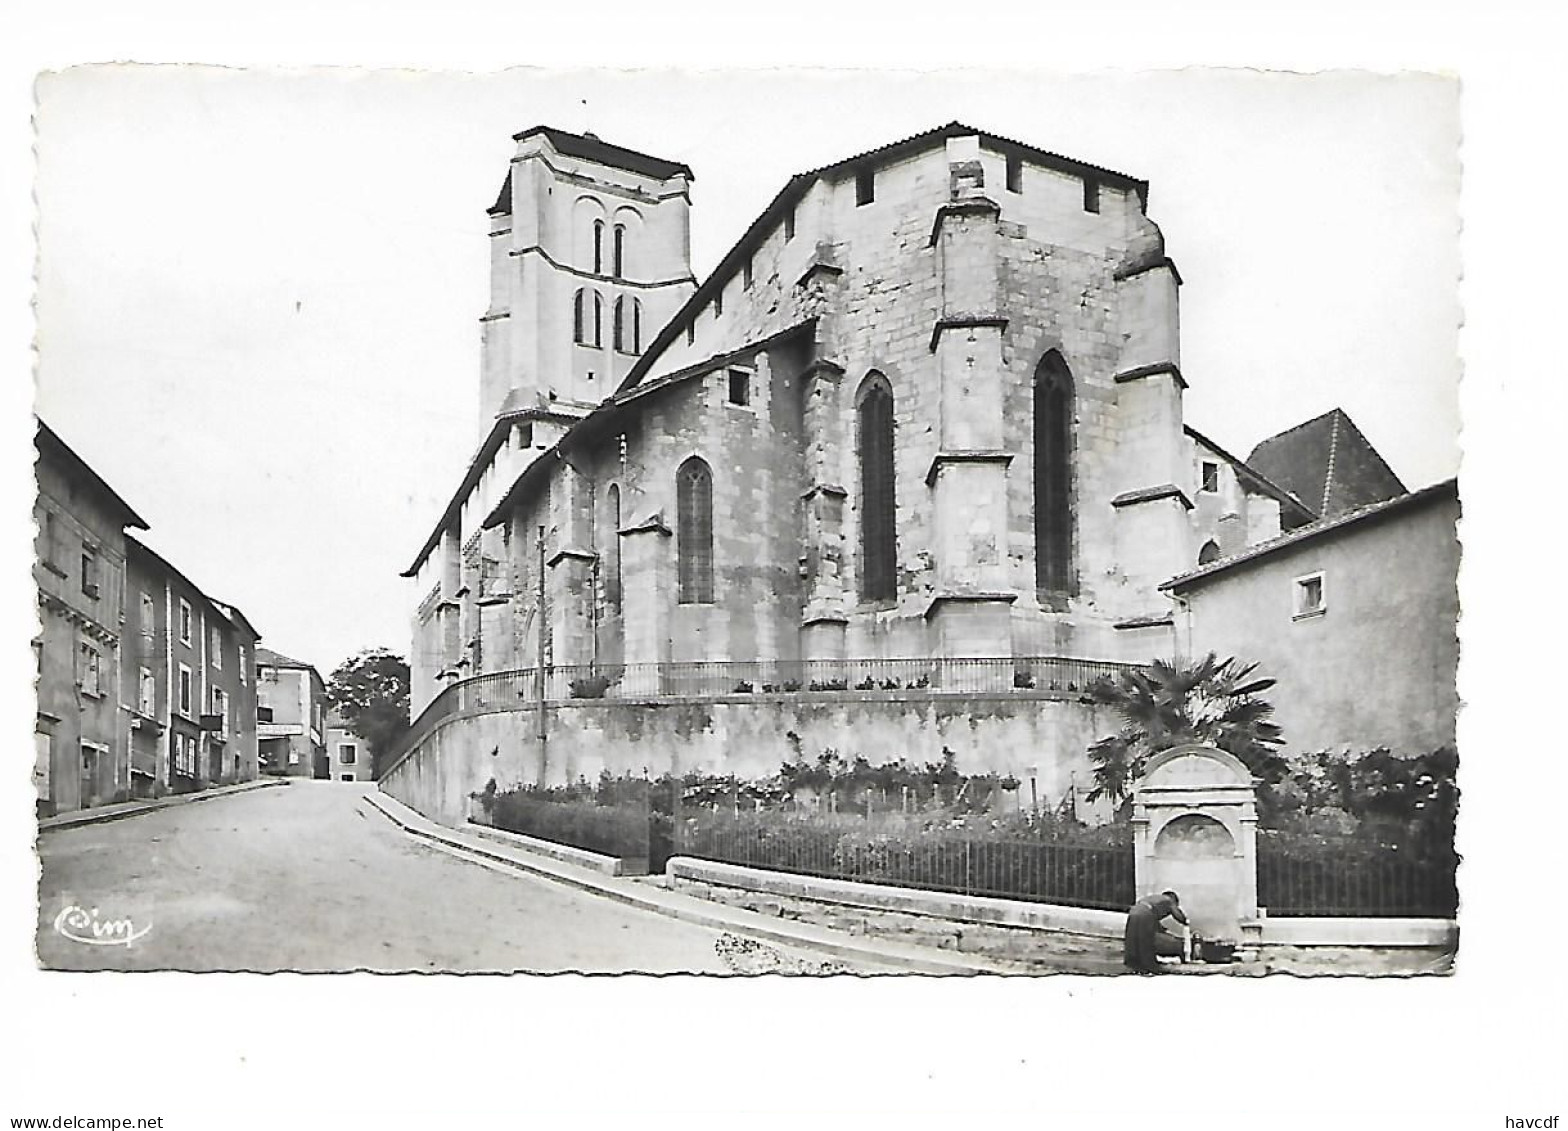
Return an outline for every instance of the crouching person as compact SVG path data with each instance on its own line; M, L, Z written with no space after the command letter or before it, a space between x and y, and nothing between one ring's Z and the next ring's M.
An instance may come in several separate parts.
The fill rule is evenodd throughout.
M1183 940L1163 929L1162 922L1169 917L1184 925L1189 922L1180 907L1180 900L1176 892L1168 891L1141 899L1129 910L1124 937L1124 966L1141 974L1155 974L1159 969L1157 958L1163 956L1182 956Z

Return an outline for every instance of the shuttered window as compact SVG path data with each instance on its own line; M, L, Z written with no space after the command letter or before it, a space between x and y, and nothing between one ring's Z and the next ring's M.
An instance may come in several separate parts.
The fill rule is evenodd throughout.
M896 595L896 502L894 472L893 398L890 387L880 374L873 373L864 386L858 403L857 422L860 487L859 500L861 547L860 591L862 600L892 600Z
M712 512L712 474L706 463L694 456L682 464L678 472L677 496L678 508L677 554L678 558L678 601L683 604L708 604L714 602Z

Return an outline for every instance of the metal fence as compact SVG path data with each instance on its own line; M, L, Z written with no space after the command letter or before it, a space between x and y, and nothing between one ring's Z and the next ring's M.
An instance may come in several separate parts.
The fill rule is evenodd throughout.
M1094 682L1138 665L1060 657L994 657L990 658L924 658L684 662L604 665L547 665L542 676L536 667L476 675L449 685L431 701L383 762L390 770L444 721L453 715L526 708L543 698L547 702L589 699L686 699L748 694L923 691L938 693L974 694L1034 691L1080 695Z
M1392 849L1374 853L1361 846L1348 845L1332 849L1316 848L1310 852L1270 843L1260 837L1258 849L1258 903L1272 916L1338 916L1455 918L1458 909L1457 857L1432 859L1412 858Z
M963 894L1123 911L1134 902L1134 861L1131 847L1112 848L941 830L887 831L873 823L791 818L772 813L731 817L715 813L676 820L672 846L674 854L790 873Z

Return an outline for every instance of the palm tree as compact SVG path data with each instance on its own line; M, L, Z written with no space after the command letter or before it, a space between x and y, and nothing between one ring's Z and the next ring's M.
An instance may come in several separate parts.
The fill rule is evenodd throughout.
M1221 661L1212 653L1192 664L1157 659L1146 668L1129 669L1091 684L1087 695L1092 702L1114 708L1123 719L1120 731L1091 745L1087 751L1094 766L1094 786L1088 795L1090 802L1104 796L1119 805L1126 800L1149 758L1165 749L1190 743L1212 745L1239 758L1256 777L1269 781L1280 777L1286 766L1274 751L1283 741L1281 727L1269 720L1274 708L1257 695L1275 685L1275 680L1254 678L1257 664L1242 664L1233 658Z

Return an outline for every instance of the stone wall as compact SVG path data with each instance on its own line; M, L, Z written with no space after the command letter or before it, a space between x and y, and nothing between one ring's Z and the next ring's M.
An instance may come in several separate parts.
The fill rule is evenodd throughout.
M460 824L470 813L471 796L493 778L501 788L542 781L555 785L609 771L613 775L698 771L759 779L775 774L782 763L832 750L848 760L860 754L875 764L904 757L915 763L940 761L944 747L954 751L962 773L1011 773L1023 783L1020 796L1028 802L1031 776L1042 807L1055 807L1076 786L1079 815L1104 820L1110 812L1082 800L1091 782L1088 744L1115 729L1115 719L1101 709L1070 699L1025 692L976 696L889 692L729 696L700 701L632 702L589 700L549 705L543 757L533 709L458 716L446 722L380 779L380 789L438 822Z

